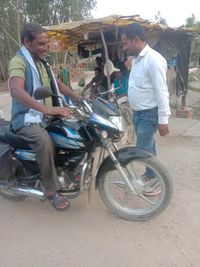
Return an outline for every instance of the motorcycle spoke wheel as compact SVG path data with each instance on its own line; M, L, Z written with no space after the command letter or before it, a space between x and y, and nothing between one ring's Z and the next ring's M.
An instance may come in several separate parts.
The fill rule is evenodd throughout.
M109 171L105 172L100 181L99 187L99 191L102 198L107 207L109 207L116 214L125 219L130 220L145 220L157 215L163 211L167 206L171 198L172 187L172 183L170 177L168 173L160 164L155 158L151 157L147 159L133 160L124 167L124 171L128 174L130 182L131 182L134 188L134 193L129 189L121 175L115 168L111 168ZM143 176L146 170L147 168L153 172L155 177L149 181L145 181ZM158 194L153 195L156 189Z

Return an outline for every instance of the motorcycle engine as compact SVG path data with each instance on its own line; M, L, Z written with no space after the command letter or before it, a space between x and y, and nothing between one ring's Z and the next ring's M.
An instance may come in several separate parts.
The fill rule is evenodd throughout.
M58 179L61 186L61 189L63 189L71 191L75 191L79 190L79 186L81 175L82 165L79 165L78 167L71 169L67 167L58 167L57 169Z

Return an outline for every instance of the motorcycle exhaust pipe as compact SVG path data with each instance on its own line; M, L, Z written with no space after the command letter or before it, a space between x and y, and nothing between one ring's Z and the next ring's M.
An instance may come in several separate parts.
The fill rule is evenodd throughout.
M23 195L30 197L34 197L44 200L45 198L45 196L43 192L42 191L31 188L23 187L12 187L8 189L10 190L8 191L10 191L16 194Z
M45 196L43 192L39 190L32 188L22 187L18 187L12 186L8 188L7 185L9 184L5 181L0 181L0 190L5 191L3 190L8 191L9 191L16 194L20 195L24 195L28 197L28 196L30 197L34 197L44 200L45 198Z

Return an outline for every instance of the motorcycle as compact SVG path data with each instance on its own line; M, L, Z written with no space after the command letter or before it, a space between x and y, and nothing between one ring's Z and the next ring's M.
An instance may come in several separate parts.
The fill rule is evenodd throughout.
M73 104L67 107L74 113L71 118L52 117L45 120L44 125L52 140L55 150L55 163L59 181L61 186L60 193L70 199L78 197L81 193L90 192L94 183L105 205L115 214L126 220L132 220L139 221L149 219L161 213L169 204L172 194L173 189L171 177L165 167L151 154L145 151L132 146L128 146L118 149L116 144L123 136L126 131L126 126L123 118L120 112L117 108L101 99L99 97L91 102L84 99L79 107ZM17 200L22 200L29 196L44 200L45 196L41 188L41 181L39 169L36 160L36 155L21 137L6 128L0 132L0 195L6 199ZM34 95L36 99L45 99L53 94L48 89L43 87L36 90ZM146 168L152 169L156 177L146 182L143 178ZM157 196L150 196L146 195L146 191L150 188L152 190L158 187L162 190Z

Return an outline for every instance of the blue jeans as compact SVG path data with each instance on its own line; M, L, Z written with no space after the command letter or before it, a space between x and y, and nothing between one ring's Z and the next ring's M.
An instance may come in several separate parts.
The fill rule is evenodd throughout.
M157 155L156 150L156 134L158 127L158 108L156 107L151 109L140 111L134 111L133 120L133 122L135 126L135 130L137 138L136 147L143 149L151 153L155 156ZM155 177L155 173L150 169L146 167L146 171L145 175L152 178Z

